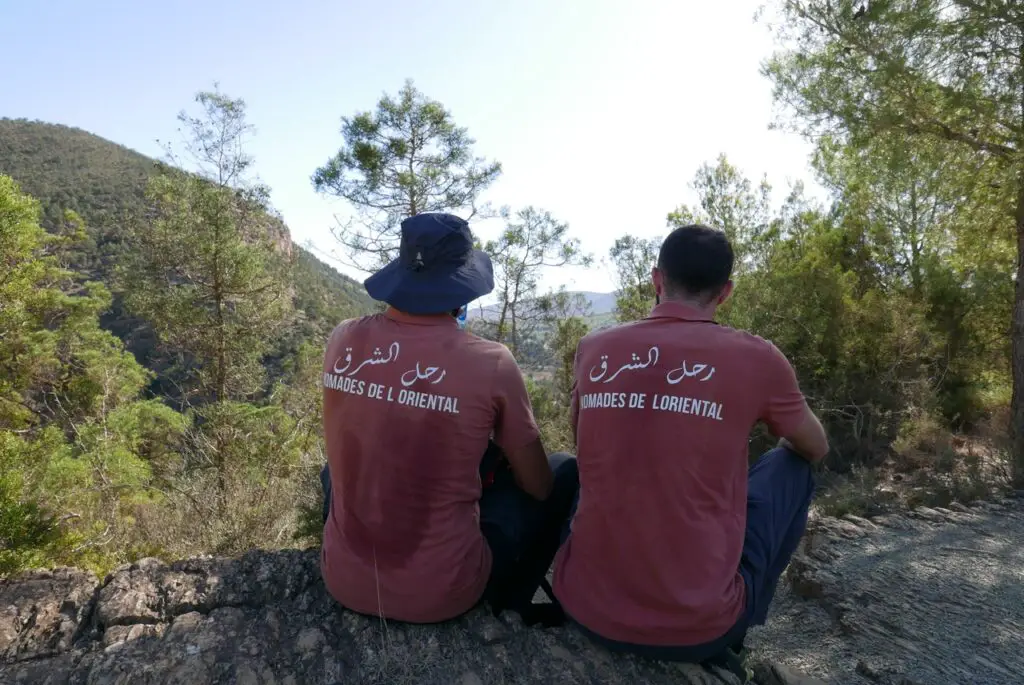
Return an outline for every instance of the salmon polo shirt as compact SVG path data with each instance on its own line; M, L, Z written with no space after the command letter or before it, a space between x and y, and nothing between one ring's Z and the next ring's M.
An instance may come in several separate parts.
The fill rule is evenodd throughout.
M757 422L764 421L775 435L789 435L803 419L805 402L791 365L775 346L759 337L714 323L707 314L674 302L658 304L647 319L588 334L577 349L572 407L581 483L580 499L569 537L558 553L554 578L555 593L572 619L606 639L640 645L689 647L719 639L735 624L745 606L744 582L738 571L745 537L749 434Z
M331 334L323 366L323 419L332 490L330 513L324 529L321 565L326 587L340 604L357 612L410 622L434 622L450 619L470 609L482 596L491 568L491 554L479 528L480 464L490 437L505 451L521 448L539 436L522 376L508 348L459 329L453 316L409 316L393 310L341 323Z

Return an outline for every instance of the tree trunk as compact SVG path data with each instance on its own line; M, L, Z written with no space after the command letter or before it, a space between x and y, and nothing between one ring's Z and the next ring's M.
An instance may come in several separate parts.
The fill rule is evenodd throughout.
M410 132L410 137L408 161L409 184L409 190L408 217L416 216L420 212L418 200L416 193L415 157L419 149L415 126L413 125Z
M222 242L222 220L219 212L214 223L214 246L212 268L213 290L212 294L215 311L216 339L216 371L214 393L214 402L218 404L226 400L227 359L226 354L226 327L224 315L225 300L223 280L222 265L219 259ZM223 437L223 426L214 426L217 432L215 441L218 493L218 511L222 511L226 501L226 470L225 457L226 447Z
M1015 288L1015 299L1012 320L1011 342L1012 346L1012 395L1010 417L1011 457L1013 480L1016 487L1024 487L1024 172L1019 179L1018 198L1016 212L1017 253L1018 257Z
M1018 61L1016 73L1022 115L1018 132L1016 151L1017 201L1015 219L1017 243L1017 265L1014 302L1011 329L1011 345L1012 391L1010 413L1010 456L1013 485L1018 488L1024 487L1024 172L1021 157L1024 152L1024 78L1024 35L1024 25L1021 29L1021 41L1018 46Z
M910 271L912 286L915 297L919 298L921 294L923 277L921 270L921 246L919 242L919 225L920 220L918 208L917 191L916 181L911 187L910 206L911 216L909 241L911 254L910 265Z
M497 342L505 343L506 335L505 329L510 303L508 297L507 288L503 293L501 308L496 327L496 336Z
M511 315L511 331L510 338L511 342L510 349L514 356L518 358L518 342L517 321L517 317L514 308Z

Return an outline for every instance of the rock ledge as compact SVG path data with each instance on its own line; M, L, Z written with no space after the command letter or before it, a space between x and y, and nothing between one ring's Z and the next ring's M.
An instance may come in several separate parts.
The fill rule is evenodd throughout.
M248 685L325 685L346 683L482 685L486 683L637 683L689 685L736 685L729 674L712 674L698 666L661 664L609 655L571 629L541 630L524 627L516 615L494 618L481 608L453 622L432 626L414 626L382 622L340 609L327 594L320 579L317 550L272 552L256 550L236 559L201 557L168 564L150 558L118 569L103 581L74 568L32 572L0 584L0 682L73 685L238 683ZM763 685L808 685L816 681L800 678L780 667L763 664L757 668Z

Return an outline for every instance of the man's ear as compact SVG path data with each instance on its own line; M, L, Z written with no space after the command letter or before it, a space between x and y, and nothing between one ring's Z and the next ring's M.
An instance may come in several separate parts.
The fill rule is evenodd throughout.
M731 295L733 291L734 286L733 281L729 280L722 290L716 300L716 305L720 305L724 303Z
M664 279L663 275L656 265L652 268L651 277L656 296L659 300L664 299Z

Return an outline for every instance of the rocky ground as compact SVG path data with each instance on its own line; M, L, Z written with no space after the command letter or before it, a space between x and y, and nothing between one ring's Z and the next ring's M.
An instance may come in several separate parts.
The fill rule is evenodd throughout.
M0 683L88 684L235 683L250 685L328 685L346 683L482 685L492 683L673 683L677 685L735 685L735 679L693 666L663 665L607 655L570 629L545 631L525 628L514 615L495 619L482 610L439 626L403 626L360 617L339 609L323 591L315 551L253 552L239 559L192 559L168 565L149 559L119 570L103 581L73 569L33 573L0 584ZM751 634L761 685L868 684L895 685L1020 684L1024 676L1024 499L955 510L920 509L910 515L875 519L823 519L813 522L768 626Z
M834 685L1021 685L1024 681L1024 496L997 502L938 509L919 508L907 515L872 518L822 519L811 523L801 551L789 568L789 584L781 588L769 624L751 635L750 645L762 656L817 676Z

